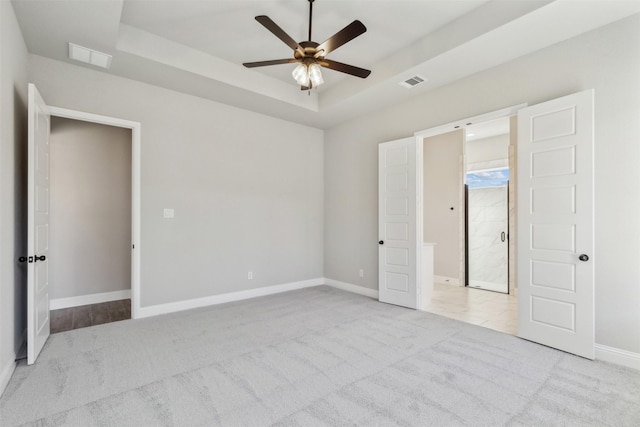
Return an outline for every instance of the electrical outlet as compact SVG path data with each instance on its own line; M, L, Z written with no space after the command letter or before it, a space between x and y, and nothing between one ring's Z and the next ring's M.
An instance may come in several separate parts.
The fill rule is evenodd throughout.
M247 275L248 280L252 280L253 278L253 274L250 270Z
M364 271L365 270L361 269L359 271L359 277L363 278L364 276Z

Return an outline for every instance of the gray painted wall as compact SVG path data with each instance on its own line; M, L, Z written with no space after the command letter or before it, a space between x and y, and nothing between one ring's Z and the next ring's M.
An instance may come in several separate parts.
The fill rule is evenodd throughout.
M131 130L122 128L56 117L52 117L50 141L50 252L49 261L50 299L64 298L131 289Z
M100 72L32 55L29 61L29 76L50 105L141 122L141 303L142 307L323 277L323 131ZM163 208L175 208L175 219L163 219ZM247 280L247 271L253 271L253 280Z
M413 99L348 122L327 131L325 135L325 277L377 290L377 174L377 147L379 143L408 136L417 131L525 102L531 105L590 88L595 88L595 180L595 203L596 343L640 353L640 220L640 170L637 166L640 156L640 78L640 17L636 15L462 80L454 84L417 96ZM360 267L371 273L362 279L357 277Z
M0 203L0 394L14 363L26 325L26 315L20 308L26 305L26 266L18 263L16 259L26 253L26 198L22 197L26 190L26 171L24 167L27 153L26 149L27 61L27 50L10 3L2 1L0 5L0 124Z

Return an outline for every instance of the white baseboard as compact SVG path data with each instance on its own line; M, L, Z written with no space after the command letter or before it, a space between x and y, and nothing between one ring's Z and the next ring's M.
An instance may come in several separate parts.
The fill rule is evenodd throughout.
M2 396L16 367L16 361L12 360L6 364L0 373L0 397Z
M640 354L631 352L624 350L599 344L595 344L595 359L616 364L638 370L640 370Z
M99 303L114 301L131 298L131 291L130 289L124 290L93 294L71 297L55 299L50 300L50 310L53 310Z
M377 300L380 293L376 290L348 283L326 278L324 278L324 284L333 287L346 291L370 297Z
M324 284L323 278L317 278L308 280L247 290L193 299L144 307L141 307L136 318L142 318L197 308L220 304L274 294L294 290L316 286Z
M9 361L2 369L0 373L0 398L5 390L15 370L16 366L16 360L19 354L15 354L12 360ZM18 352L22 349L25 344L26 336L26 328L21 335L21 336L16 344L16 347Z
M434 275L434 283L452 285L457 286L461 286L460 281L458 278L449 277L445 276Z

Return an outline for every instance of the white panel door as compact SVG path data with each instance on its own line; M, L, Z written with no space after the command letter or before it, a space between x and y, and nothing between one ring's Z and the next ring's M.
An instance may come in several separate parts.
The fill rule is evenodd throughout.
M588 358L594 359L594 233L593 174L594 112L593 90L589 90L526 108L518 111L518 335L523 338Z
M418 258L419 254L417 232L417 203L418 197L417 174L418 149L416 139L412 137L405 139L379 144L379 301L416 309L418 305Z
M28 256L27 279L28 283L27 334L27 364L33 364L45 343L50 333L48 260L49 252L49 145L50 119L47 106L33 84L29 84L28 91L28 232Z

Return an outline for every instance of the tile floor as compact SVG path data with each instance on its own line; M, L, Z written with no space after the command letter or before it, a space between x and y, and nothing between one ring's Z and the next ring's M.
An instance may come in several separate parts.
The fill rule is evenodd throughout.
M55 333L91 326L123 320L131 319L131 299L124 299L126 300L113 301L102 303L62 309L54 310L50 311L51 321L51 333Z
M435 283L431 304L426 311L469 323L478 325L510 334L517 335L517 293L505 294L466 287Z

